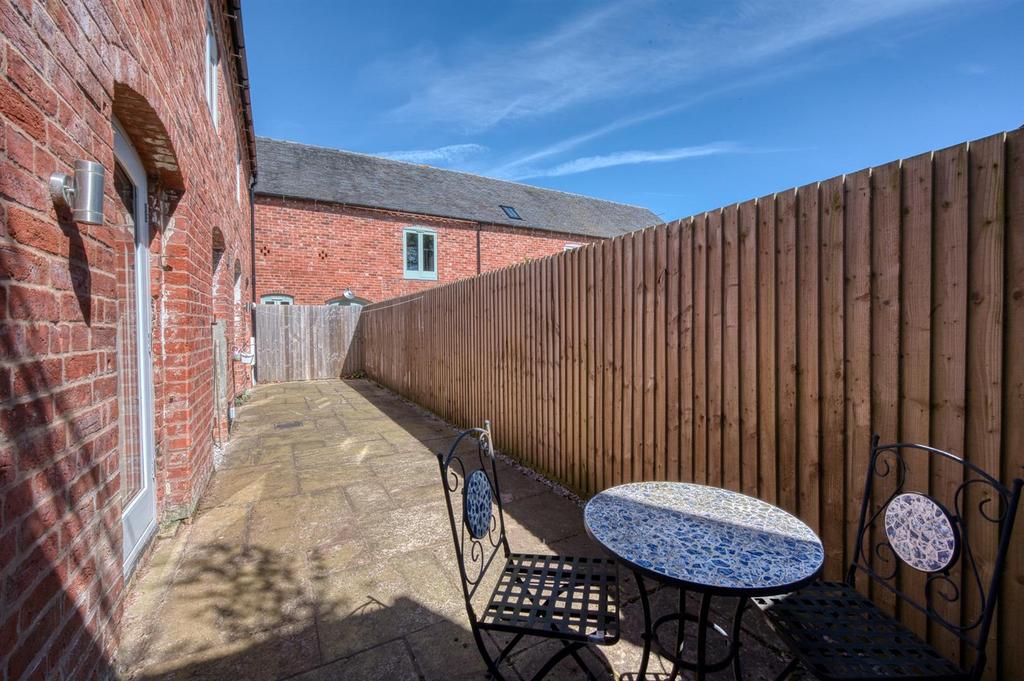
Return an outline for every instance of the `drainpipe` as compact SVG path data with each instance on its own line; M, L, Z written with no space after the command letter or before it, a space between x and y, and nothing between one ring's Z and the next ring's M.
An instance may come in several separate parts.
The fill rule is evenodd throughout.
M249 152L250 180L249 187L251 271L251 303L256 303L256 269L255 246L254 189L257 173L256 143L250 94L247 61L241 12L241 0L228 0L226 16L227 16L233 45L232 55L234 59L238 81L237 86L245 124L245 135ZM255 307L251 304L251 327L252 337L255 337ZM255 382L255 365L253 365L253 378Z
M482 224L477 221L476 236L477 264L476 271L477 275L481 274L481 230Z
M255 339L256 331L256 298L257 287L255 232L255 171L251 177L249 186L250 230L251 300L250 308L251 326L251 337ZM255 385L256 379L256 365L254 361L252 365L252 381ZM255 353L255 347L251 347L250 350Z

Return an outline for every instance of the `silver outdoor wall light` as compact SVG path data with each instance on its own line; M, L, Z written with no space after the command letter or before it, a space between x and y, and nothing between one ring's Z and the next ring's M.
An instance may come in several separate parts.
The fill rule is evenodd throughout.
M51 196L57 208L71 212L74 222L89 224L102 224L104 220L103 211L105 169L100 163L84 160L76 160L74 166L74 176L59 172L51 174L49 182Z

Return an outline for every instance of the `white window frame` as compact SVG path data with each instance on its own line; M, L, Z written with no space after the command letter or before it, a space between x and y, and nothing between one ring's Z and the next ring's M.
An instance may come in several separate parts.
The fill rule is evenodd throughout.
M261 304L284 305L294 305L294 297L286 294L266 294L260 297Z
M205 54L204 72L205 98L212 117L214 127L218 127L218 92L219 88L218 77L220 58L219 48L215 30L212 9L208 3L206 9Z
M575 250L582 248L583 244L577 243L565 243L563 249L565 252Z
M428 280L437 280L437 275L439 259L439 251L438 236L436 230L420 227L409 227L402 230L402 256L403 274L405 279ZM422 270L423 262L423 235L433 236L434 246L434 271L426 271ZM419 270L408 270L407 249L408 234L417 234L417 240L419 259Z

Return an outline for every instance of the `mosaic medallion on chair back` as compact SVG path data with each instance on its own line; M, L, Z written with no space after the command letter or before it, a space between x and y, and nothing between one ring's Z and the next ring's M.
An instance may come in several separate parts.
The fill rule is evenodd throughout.
M464 518L472 536L477 539L483 538L488 532L490 528L492 515L492 492L488 477L482 469L477 469L468 476L464 490Z
M960 536L947 510L930 498L920 493L902 493L893 498L885 511L885 532L890 545L897 555L910 566L923 572L931 573L943 571L956 561L959 552Z

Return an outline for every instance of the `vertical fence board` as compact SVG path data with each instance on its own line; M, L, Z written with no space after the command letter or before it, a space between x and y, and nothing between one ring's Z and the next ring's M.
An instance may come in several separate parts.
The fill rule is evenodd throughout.
M863 480L869 456L866 441L859 441L876 431L885 442L899 442L900 346L901 330L900 258L892 257L900 252L900 201L902 196L900 165L896 162L874 169L867 178L867 214L862 216L861 184L854 184L851 196L858 209L850 214L856 225L867 219L871 280L867 284L870 294L868 361L869 402L864 416L868 421L866 432L857 411L853 409L853 421L848 426L859 431L848 436L851 448L849 470L851 496L856 495L856 505L863 499ZM894 613L895 599L889 589L875 588L868 592L887 611ZM859 355L865 351L862 341L850 340L851 374L859 377L861 365ZM864 336L863 330L857 331L857 325L862 324L859 313L855 313L855 319L848 325L849 333ZM882 483L871 503L887 498L883 480L877 480ZM871 565L880 569L878 557L868 553ZM856 231L849 229L847 243L853 246ZM868 537L869 542L877 541L881 537ZM858 266L851 263L851 270L859 270Z
M736 205L723 210L722 266L723 316L721 365L722 371L722 479L725 487L737 491L741 489L741 468L743 453L740 448L740 407L739 282L738 213Z
M577 291L577 297L575 309L576 343L575 385L576 399L575 409L576 419L574 423L575 436L574 457L574 477L576 489L581 490L585 487L585 466L584 462L586 443L586 436L583 429L586 419L587 396L586 391L587 380L586 371L586 276L585 247L574 252L575 274L575 283Z
M1021 426L1019 415L1024 414L1024 353L1020 352L1020 339L1024 338L1024 129L1007 134L1006 159L1006 214L1004 258L1004 301L1005 309L1003 347L1004 364L1002 417L1001 422L1003 458L1000 479L1006 481L1024 475L1024 430ZM999 611L1000 638L1004 641L1021 641L1024 635L1024 564L1024 551L1019 549L1020 523L1018 518L1016 549L1009 552ZM1016 645L997 646L996 658L999 666L996 678L1012 677L1012 671L1022 668Z
M680 392L680 294L681 286L680 263L680 245L681 231L680 224L676 222L669 225L666 237L665 299L666 303L665 322L666 326L665 359L664 367L665 377L665 407L666 411L665 436L666 477L674 481L681 479L680 449L681 441L680 422L683 410Z
M615 289L615 274L613 262L613 250L614 242L603 242L600 248L603 278L601 310L603 349L603 369L601 399L602 414L601 419L603 460L602 477L599 488L603 489L615 485L618 452L614 446L613 413L614 388L613 383L614 366L613 293Z
M694 217L693 311L694 319L693 344L694 360L693 364L694 378L693 412L694 416L694 481L703 484L708 482L708 468L707 453L708 449L707 362L707 290L708 286L707 271L707 223L706 214Z
M871 288L873 234L871 228L871 175L869 171L862 171L846 177L844 193L845 222L844 226L845 262L845 311L843 335L846 341L846 370L845 397L846 423L844 448L846 493L844 497L846 519L842 543L845 551L851 551L855 543L863 490L862 477L868 465L871 430L871 411L872 307ZM868 595L867 580L862 579L857 584ZM848 563L852 556L847 554L842 564Z
M623 255L624 239L616 239L612 241L613 276L614 284L611 309L613 349L612 404L613 462L612 484L621 484L624 478L623 415L623 383L624 379L623 362L624 331L623 296L625 285L623 274Z
M654 342L653 375L652 385L654 404L653 437L652 443L655 460L654 477L661 480L667 479L668 461L668 430L666 426L667 404L666 356L670 349L667 344L666 334L667 328L667 262L668 254L667 227L662 225L653 230L654 266L654 331L652 335Z
M798 478L799 474L797 451L798 444L797 391L797 249L797 201L795 191L786 191L776 197L776 213L778 224L776 247L777 261L777 296L778 304L777 330L778 409L777 422L778 472L779 504L787 510L797 513Z
M644 480L645 462L643 447L644 427L644 403L643 394L646 382L644 367L644 315L645 311L643 294L645 278L644 265L644 232L636 232L632 235L633 247L633 361L634 380L632 382L632 406L633 440L631 445L634 451L633 464L633 481Z
M875 267L887 277L899 282L900 292L899 357L893 358L889 344L897 338L881 325L887 319L884 308L879 310L879 324L876 339L879 390L873 407L874 429L883 438L893 429L899 428L899 437L890 437L888 441L931 442L930 419L931 382L932 290L931 279L933 252L932 220L933 166L931 153L906 160L900 182L897 164L890 164L877 170L875 187L876 199L875 219L879 226L879 239L887 239L889 233L898 232L902 215L902 234L897 236L901 257L894 263L880 242ZM911 629L921 636L928 636L924 615L909 607L900 607L900 614ZM900 570L897 584L912 591L924 589L924 576L916 570ZM926 492L930 486L928 466L915 466L909 476L908 487ZM882 606L891 611L899 607L892 595L880 588L873 593ZM883 479L874 503L881 504L895 489L895 480ZM898 394L889 390L889 380L898 374L901 380ZM898 413L899 424L893 420Z
M720 211L708 213L707 232L707 291L708 300L707 321L708 326L707 341L707 417L708 421L707 450L708 485L723 486L723 409L722 405L723 383L723 269L722 254L723 240L722 215Z
M757 237L757 202L752 200L739 205L738 241L739 255L739 364L739 410L741 491L753 496L759 496L758 391L758 314L757 310L758 288L757 263L758 256Z
M820 241L821 256L820 269L821 294L819 311L820 351L821 440L819 454L821 472L820 493L821 515L829 521L820 523L820 533L826 548L826 578L841 579L846 551L846 494L844 458L835 454L845 450L845 365L844 342L845 315L844 296L845 273L844 264L844 228L845 212L843 178L833 178L821 184L819 189Z
M598 410L600 388L598 358L602 345L599 336L597 315L599 310L598 293L600 289L596 264L596 257L599 246L591 245L585 249L587 260L587 390L587 415L585 426L588 442L585 460L588 468L587 475L587 483L584 489L585 494L589 495L598 491L598 480L600 472L599 453L599 435Z
M687 481L695 481L694 460L694 402L695 398L694 375L694 263L695 259L694 246L694 220L686 220L681 223L680 264L680 293L679 297L680 321L680 379L679 384L681 409L680 478Z
M1002 389L1002 376L1004 200L1004 143L1001 135L972 143L968 150L968 287L965 416L965 454L972 463L987 471L999 471L1001 442L1000 424ZM972 534L971 547L982 584L989 584L998 545L998 528L984 517L983 502L996 505L1000 502L979 485L967 487L965 520ZM969 586L970 576L964 574L965 613L961 617L961 623L966 624L974 613L982 612L984 605L981 592ZM995 655L986 660L989 673L995 672ZM998 641L998 628L995 621L989 635ZM975 658L972 654L964 661L973 664Z
M819 363L821 340L821 330L819 321L820 303L820 262L821 258L819 212L819 188L816 183L799 188L797 198L797 222L798 238L797 267L797 311L798 317L797 340L798 470L798 513L817 532L821 532L820 513L820 402Z
M757 395L758 407L758 489L760 497L771 503L778 502L777 397L777 371L776 264L776 247L777 231L774 195L759 199L757 207L757 301L758 391Z
M643 324L641 333L643 353L643 427L641 445L644 460L643 471L643 479L647 480L654 479L656 474L655 463L656 456L654 436L655 390L655 375L654 362L657 349L654 329L655 321L655 290L656 270L655 247L655 229L646 229L641 233L643 242L643 279L642 286Z
M933 321L931 419L931 441L934 446L951 451L964 452L965 436L965 414L968 268L968 176L966 147L960 146L936 152L934 159L933 212L934 218ZM930 491L944 499L953 499L957 488L962 481L962 472L933 460L930 473ZM939 641L959 660L959 642L953 641L950 633L932 625L928 627L930 640ZM936 610L949 621L956 619L956 611L942 599L938 599ZM958 589L962 588L961 572L958 566L952 575Z
M623 275L621 293L623 305L622 309L621 338L623 343L622 352L621 391L622 398L621 413L622 481L627 482L635 480L633 410L633 387L635 372L633 361L634 316L633 311L634 287L634 258L633 253L634 235L630 234L622 239L622 257Z

